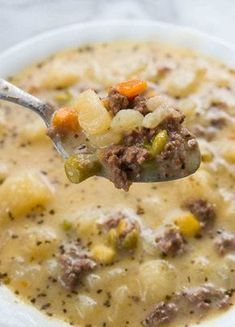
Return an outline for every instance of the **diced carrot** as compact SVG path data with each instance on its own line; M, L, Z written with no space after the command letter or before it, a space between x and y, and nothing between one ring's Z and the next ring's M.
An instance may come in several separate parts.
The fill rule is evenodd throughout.
M128 98L132 98L142 93L146 90L147 86L147 82L142 80L134 79L135 80L131 80L124 82L119 83L116 87L116 89L119 93L128 97Z
M79 126L77 113L74 109L66 107L63 107L58 110L55 113L52 119L52 126L60 132L63 133L73 132L77 132L79 130Z

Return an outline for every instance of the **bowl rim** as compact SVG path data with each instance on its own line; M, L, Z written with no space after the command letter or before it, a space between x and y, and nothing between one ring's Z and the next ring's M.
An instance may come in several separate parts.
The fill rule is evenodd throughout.
M187 47L181 44L180 38L187 43L189 48L195 48L194 45L199 46L200 50L204 48L209 44L208 53L215 57L219 54L218 58L226 62L235 66L235 46L231 43L191 27L187 27L159 21L145 20L128 20L114 20L98 21L82 22L53 29L44 32L20 42L8 48L0 53L0 62L4 64L0 68L0 75L4 77L14 71L15 73L19 70L23 68L25 61L24 57L30 58L30 64L39 60L45 58L42 50L34 62L29 54L36 51L32 49L37 45L43 46L46 39L47 41L47 55L67 47L67 46L57 49L52 45L50 47L48 41L54 40L61 35L68 35L77 31L83 31L88 30L94 35L97 31L110 29L112 33L117 27L136 29L146 28L145 34L153 28L156 28L155 32L159 32L168 33L168 38L174 40L170 35L174 36L177 40L176 44L183 47ZM17 298L4 286L0 286L0 323L1 327L17 327L46 326L50 327L55 326L61 327L66 325L60 320L48 318L30 305L24 303ZM214 317L199 325L203 327L220 327L223 323L227 327L233 327L235 322L235 308L218 317ZM6 306L10 306L10 310L8 316L1 318L5 312ZM13 319L11 324L10 319L13 309L16 316L16 320ZM132 36L136 39L143 39L136 36L134 31ZM149 33L150 39L154 37L154 33ZM13 305L15 299L20 304ZM122 37L120 39L128 39L129 37ZM116 38L110 37L108 41ZM22 52L26 51L27 55ZM170 43L169 39L166 43ZM18 59L17 64L14 64Z

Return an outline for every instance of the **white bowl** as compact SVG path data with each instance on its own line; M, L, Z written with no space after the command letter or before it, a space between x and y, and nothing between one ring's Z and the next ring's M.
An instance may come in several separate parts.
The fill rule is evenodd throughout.
M194 49L204 54L213 56L232 66L235 66L235 47L225 42L189 28L181 27L160 22L144 21L107 21L101 22L84 23L68 26L45 33L16 45L6 51L0 55L0 77L6 77L15 73L28 65L46 57L50 54L65 48L75 47L88 42L122 39L154 40ZM31 306L23 303L17 299L13 293L5 287L1 285L0 290L0 327L63 327L70 326L55 319L49 318ZM219 327L223 326L230 327L235 327L235 308L199 325L205 327Z

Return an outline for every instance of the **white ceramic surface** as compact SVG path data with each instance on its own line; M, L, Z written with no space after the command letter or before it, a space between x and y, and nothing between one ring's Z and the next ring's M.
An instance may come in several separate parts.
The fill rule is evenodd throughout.
M191 29L162 23L146 21L131 21L133 22L120 21L106 22L102 23L101 22L83 23L69 26L45 33L34 38L16 45L0 55L0 76L3 77L13 74L29 64L36 62L41 59L58 50L70 47L75 47L83 43L97 41L105 41L117 39L134 39L155 40L195 49L204 54L213 56L235 67L235 48L227 43ZM6 287L0 286L0 327L63 327L69 326L55 319L49 319L31 306L21 303ZM235 310L231 309L230 311L200 325L204 327L235 327Z

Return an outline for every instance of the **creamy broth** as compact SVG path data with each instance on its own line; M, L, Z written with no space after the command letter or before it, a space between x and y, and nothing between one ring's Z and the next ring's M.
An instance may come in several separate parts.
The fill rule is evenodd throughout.
M159 94L166 94L176 107L180 108L186 116L186 126L197 135L202 155L202 165L194 175L177 181L155 184L133 184L128 192L115 189L112 183L102 178L94 177L78 185L69 184L64 172L63 163L46 134L43 122L34 114L25 109L2 102L0 106L0 227L0 279L25 301L32 304L49 316L59 317L74 326L99 327L139 327L156 304L167 301L186 290L209 283L217 289L222 289L229 294L229 306L233 301L232 294L235 287L235 248L232 237L235 232L235 197L234 192L235 172L235 74L233 70L214 60L185 50L172 48L153 43L114 42L114 43L91 45L57 54L11 78L12 82L41 98L58 105L72 104L78 93L87 88L94 88L101 97L106 95L108 87L120 81L137 77L148 81ZM111 261L103 263L95 259L97 267L83 275L74 290L67 290L61 282L61 254L65 251L67 244L79 244L79 248L90 254L96 245L107 244L104 222L121 213L138 224L138 244L132 251L116 250ZM208 227L204 228L201 221L199 233L192 235L184 235L184 251L170 255L157 246L156 236L169 226L174 226L177 219L195 211L185 204L203 200L213 208L216 220ZM195 313L191 305L179 310L172 321L166 322L165 326L184 326L201 321L211 315L223 312L223 308L212 308ZM221 250L216 240L221 237L221 229L231 233L229 245ZM156 322L150 326L160 325Z

